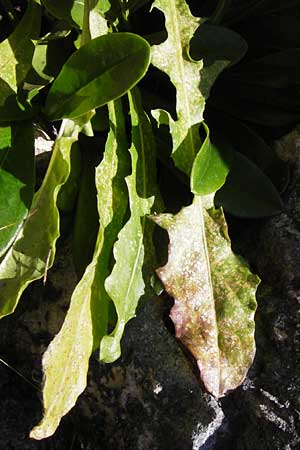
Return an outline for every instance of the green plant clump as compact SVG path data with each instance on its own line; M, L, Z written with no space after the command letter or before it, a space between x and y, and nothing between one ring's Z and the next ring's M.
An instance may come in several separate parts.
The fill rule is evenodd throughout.
M55 258L58 239L72 238L73 258L78 278L63 325L44 354L43 419L31 432L31 437L41 439L52 435L85 388L90 355L97 350L101 361L112 362L120 357L122 337L128 321L134 318L139 302L149 301L164 290L175 299L171 314L177 336L196 358L201 378L208 391L219 398L240 384L252 362L255 351L254 333L255 293L259 281L242 258L232 252L223 210L237 217L257 218L275 214L283 208L278 190L282 177L282 165L264 139L272 126L288 126L299 120L300 111L292 94L279 96L300 81L295 66L300 49L291 49L289 43L265 41L263 49L255 41L261 18L289 12L299 1L262 1L112 0L28 0L26 10L17 16L12 8L3 12L7 25L1 35L0 54L0 318L13 313L24 290L33 281L46 278ZM37 190L35 178L34 137L37 128L46 129L57 130L50 163L41 185ZM169 246L159 234L159 226L169 234ZM161 263L168 249L167 263ZM251 33L251 19L255 26Z

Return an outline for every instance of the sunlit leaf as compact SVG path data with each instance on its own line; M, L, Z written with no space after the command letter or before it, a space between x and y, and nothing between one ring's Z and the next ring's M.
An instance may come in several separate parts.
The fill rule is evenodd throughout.
M109 272L109 261L112 251L113 244L121 227L127 204L127 191L124 177L127 172L127 143L121 105L119 101L109 104L109 113L111 128L107 141L103 159L97 169L96 176L96 184L98 196L98 205L100 221L98 236L93 259L86 269L72 296L70 306L63 325L59 333L50 344L43 358L43 368L45 376L45 382L43 391L44 411L44 416L40 424L31 431L31 438L42 439L52 435L58 426L61 419L74 405L78 397L85 388L88 368L89 359L93 348L98 348L101 336L107 332L108 310L109 298L104 288L104 281Z
M72 54L55 80L49 92L46 103L46 113L50 119L71 118L77 117L95 108L103 105L123 95L143 77L149 65L150 53L150 46L142 37L129 33L112 33L107 35L97 37Z
M228 174L233 156L233 151L229 145L225 140L217 139L215 138L214 142L211 141L209 128L204 124L207 135L200 150L197 155L194 162L191 175L191 190L194 194L205 195L216 192L224 183Z
M76 140L81 126L66 120L64 128L64 134L56 140L52 157L48 170L41 187L35 195L31 209L11 248L7 252L0 265L0 318L13 312L23 291L32 281L42 278L53 263L57 239L59 235L59 216L56 204L57 196L61 187L65 182L70 172L70 150L72 145Z
M105 282L105 289L114 303L118 317L117 324L111 335L103 337L100 348L100 358L106 362L111 362L117 359L121 354L120 342L126 324L134 315L139 300L145 291L145 283L143 273L144 258L145 216L150 213L154 198L148 196L155 192L155 173L150 169L153 165L154 157L153 140L149 120L143 111L137 91L133 90L129 95L131 121L132 129L132 144L130 149L132 168L132 174L126 178L129 194L130 218L120 232L114 248L115 265L110 275Z
M184 0L156 0L153 5L164 13L166 22L166 27L168 34L167 40L161 44L152 46L152 64L167 74L176 89L176 103L177 121L173 120L170 115L164 112L165 119L169 121L170 129L173 140L173 147L172 156L177 167L189 174L191 170L194 159L200 148L201 144L199 134L198 125L203 119L203 115L205 100L199 89L200 75L200 71L204 65L202 61L193 61L189 56L189 46L191 38L200 24L200 19L196 19L190 12L189 8ZM160 120L161 111L154 111L153 114L158 121Z
M222 211L211 208L207 210L203 206L201 197L196 196L192 205L184 208L177 215L165 214L153 216L153 220L168 231L170 240L168 263L157 271L168 292L174 299L175 303L171 311L171 318L174 323L177 336L196 358L201 377L208 391L217 397L223 396L226 392L238 386L243 380L253 360L255 351L254 330L254 313L256 308L255 293L259 279L251 273L243 259L233 254L228 236L226 224Z

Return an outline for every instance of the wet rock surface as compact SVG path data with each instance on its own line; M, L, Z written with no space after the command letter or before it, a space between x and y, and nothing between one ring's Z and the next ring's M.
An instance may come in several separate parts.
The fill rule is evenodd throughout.
M170 303L165 299L155 299L141 307L136 318L129 323L123 343L123 357L114 364L98 364L96 354L92 356L87 389L71 413L63 419L60 428L53 438L38 442L28 439L29 430L40 420L42 412L40 387L42 382L41 357L52 337L60 329L76 279L70 263L68 244L64 244L55 268L49 272L46 286L36 282L24 294L15 314L0 321L0 357L21 373L27 381L0 362L0 393L1 397L0 420L1 434L0 449L31 450L75 450L169 450L291 450L300 449L300 197L300 183L297 176L284 196L285 209L281 214L249 226L233 244L249 261L263 280L258 292L258 308L256 316L256 335L257 351L254 363L243 385L218 402L204 391L192 361L176 341L167 319Z

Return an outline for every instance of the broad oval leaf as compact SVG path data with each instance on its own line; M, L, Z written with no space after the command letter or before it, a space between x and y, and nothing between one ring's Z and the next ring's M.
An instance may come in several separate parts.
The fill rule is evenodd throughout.
M168 292L174 299L175 303L171 311L171 318L174 323L177 336L196 358L201 377L208 391L218 398L239 385L243 380L253 360L255 351L254 330L254 315L256 307L255 292L259 279L251 273L245 261L232 252L223 211L212 208L207 210L203 207L201 197L196 196L192 205L184 208L177 215L165 214L152 217L155 222L168 231L170 241L168 263L157 271Z
M191 190L194 194L203 195L214 193L224 184L231 165L232 155L233 151L229 145L225 140L218 139L212 142L210 138L210 132L207 125L203 124L207 134L200 150L197 155L194 162L191 174Z
M30 208L33 196L35 179L34 172L34 141L32 124L28 122L19 122L7 127L0 127L0 257L7 250L17 233Z
M146 73L150 60L150 46L142 37L129 33L111 33L92 40L75 52L66 62L51 88L47 98L45 111L49 118L53 120L64 118L75 118L95 108L103 105L122 96L138 82Z
M283 208L283 204L279 194L269 178L251 161L239 152L237 152L229 174L225 183L220 190L216 193L215 200L217 206L222 206L225 210L236 216L252 218L266 217L280 212Z

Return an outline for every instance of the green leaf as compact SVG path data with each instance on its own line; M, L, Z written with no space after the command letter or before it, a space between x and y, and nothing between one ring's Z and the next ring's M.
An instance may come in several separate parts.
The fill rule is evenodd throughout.
M216 192L225 182L228 173L229 173L233 152L231 148L225 140L215 139L213 143L210 138L210 132L206 124L203 125L207 134L205 141L204 141L200 150L195 159L191 174L191 190L194 194L205 195Z
M27 122L19 122L7 127L0 127L0 257L5 252L12 243L30 208L33 196L35 180L34 171L34 141L32 124Z
M168 292L174 299L175 303L171 311L171 318L174 323L177 336L196 358L201 377L208 391L217 397L223 396L226 392L237 387L243 380L253 360L255 351L254 330L254 315L256 307L255 292L259 279L250 272L244 260L232 253L225 220L221 210L203 208L201 197L196 196L192 205L184 208L177 215L165 214L152 217L155 222L168 231L170 240L168 263L157 271Z
M201 144L198 127L203 118L205 99L199 89L200 75L200 71L203 66L203 61L197 62L192 60L189 56L189 47L190 41L200 23L200 19L196 19L190 12L189 8L184 0L156 0L152 5L164 12L166 23L166 27L168 34L167 40L161 44L152 46L152 64L167 74L176 89L176 105L177 119L175 122L167 112L157 111L153 112L154 117L159 121L163 113L165 121L168 120L173 141L173 147L172 156L177 167L189 175L192 168L193 161L200 148Z
M52 86L47 98L45 111L49 118L53 120L64 117L73 118L81 115L95 108L103 105L123 95L143 77L148 68L150 56L150 47L144 39L131 33L111 33L92 40L74 53L65 64Z
M242 217L256 218L269 216L280 212L283 208L283 204L279 194L269 178L253 163L241 153L237 152L229 174L224 185L216 194L215 199L216 205L220 205L228 212L234 215Z
M155 189L155 171L151 170L153 166L154 156L152 144L153 140L149 119L145 117L137 90L133 90L129 95L130 110L132 129L132 142L130 150L132 166L132 174L126 178L129 193L130 217L128 221L119 233L118 240L114 247L115 264L111 273L105 282L105 289L114 303L118 317L117 325L111 334L103 337L100 347L100 358L106 362L111 362L120 357L120 343L126 323L133 317L139 300L145 291L145 284L143 275L144 255L145 223L145 216L150 213L154 201L154 197L148 197L149 192L153 193Z
M98 347L101 336L107 332L108 308L109 299L104 288L104 281L109 272L108 267L113 245L121 227L126 208L127 193L124 176L127 172L127 166L126 137L121 105L119 101L109 104L109 111L111 127L107 141L103 159L97 169L96 176L100 222L97 242L92 262L87 267L84 274L72 295L70 307L61 330L51 343L43 358L43 366L45 381L43 392L44 408L44 416L40 424L33 429L30 436L36 439L42 439L52 435L58 426L61 419L74 405L78 397L85 388L87 375L89 358L93 349Z
M0 318L13 312L17 306L20 296L27 286L33 281L44 277L48 269L52 266L55 254L56 241L59 236L59 216L56 204L57 196L61 187L67 179L70 171L70 151L72 144L76 141L81 125L67 120L64 124L64 134L56 140L52 158L42 185L34 198L31 209L12 246L6 254L0 265Z
M22 88L25 78L30 68L34 50L34 45L31 40L38 36L40 27L41 15L41 8L37 1L31 0L28 4L27 9L22 19L12 34L7 39L0 43L0 121L12 120L27 117L30 109L28 105L24 104L18 100L17 95L18 91Z

